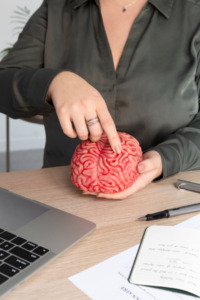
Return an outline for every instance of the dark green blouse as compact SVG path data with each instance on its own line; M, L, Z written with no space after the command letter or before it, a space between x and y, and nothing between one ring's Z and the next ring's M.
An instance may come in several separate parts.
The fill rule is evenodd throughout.
M45 101L48 86L55 75L62 70L68 70L78 74L99 90L106 102L118 130L129 133L138 139L143 150L154 149L160 153L163 163L163 177L168 176L180 171L192 169L200 169L200 118L199 109L200 87L200 0L149 0L135 21L131 30L118 66L115 72L111 52L103 24L98 0L45 0L41 6L31 18L20 36L18 41L8 55L0 64L0 111L14 118L27 117L36 114L43 114L47 139L45 148L44 167L69 164L75 146L79 143L78 139L70 139L63 134L53 107ZM124 12L121 17L126 17Z

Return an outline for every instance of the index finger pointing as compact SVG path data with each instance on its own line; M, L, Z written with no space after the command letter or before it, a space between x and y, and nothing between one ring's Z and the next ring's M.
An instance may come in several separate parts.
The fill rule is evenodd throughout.
M106 104L103 110L103 108L102 108L97 111L100 122L103 129L107 136L112 149L113 149L114 152L119 154L121 151L121 144L119 136L117 132L116 127L112 118L106 106Z

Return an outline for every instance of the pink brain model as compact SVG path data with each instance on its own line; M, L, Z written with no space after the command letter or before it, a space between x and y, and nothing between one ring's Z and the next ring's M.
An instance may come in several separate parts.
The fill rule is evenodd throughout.
M105 134L104 133L98 142L94 143L88 140L81 143L76 148L71 161L71 180L75 186L84 191L94 192L113 193L119 192L129 187L134 183L138 176L137 167L138 162L140 162L142 158L142 151L138 141L133 137L125 133L118 132L121 142L122 150L120 154L114 153Z

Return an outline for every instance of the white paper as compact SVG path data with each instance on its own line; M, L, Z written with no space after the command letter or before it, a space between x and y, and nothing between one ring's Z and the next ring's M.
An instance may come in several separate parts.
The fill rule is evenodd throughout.
M162 289L156 288L151 288L132 284L128 282L128 279L135 256L139 245L133 247L126 250L121 253L114 256L88 269L70 277L69 280L81 290L90 298L94 300L126 300L130 299L139 300L182 300L199 299L198 297L194 297L189 295L168 291ZM181 223L176 226L181 226L191 228L195 228L200 230L200 214L186 221Z
M196 242L200 239L200 230L188 228L184 228L179 226L158 226L154 225L147 228L143 238L141 247L133 268L129 281L132 283L155 287L167 287L187 291L196 295L200 296L200 243Z

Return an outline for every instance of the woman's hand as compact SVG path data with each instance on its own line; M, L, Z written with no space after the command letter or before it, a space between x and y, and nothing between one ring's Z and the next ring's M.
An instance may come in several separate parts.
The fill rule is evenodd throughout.
M138 168L139 176L138 178L132 186L125 190L121 192L112 194L101 193L97 194L97 197L101 197L109 199L124 199L142 189L152 182L155 178L159 177L162 173L162 162L161 157L159 153L153 150L152 151L146 152L143 156L143 160L138 164Z
M63 71L54 78L50 84L47 96L47 101L52 100L54 106L63 131L66 135L72 138L78 137L82 140L87 140L88 138L93 142L98 141L101 137L103 131L106 133L111 146L114 152L119 153L121 149L120 144L120 140L114 123L104 100L99 92L82 78L74 73L66 71ZM90 121L91 126L87 125L87 121Z

